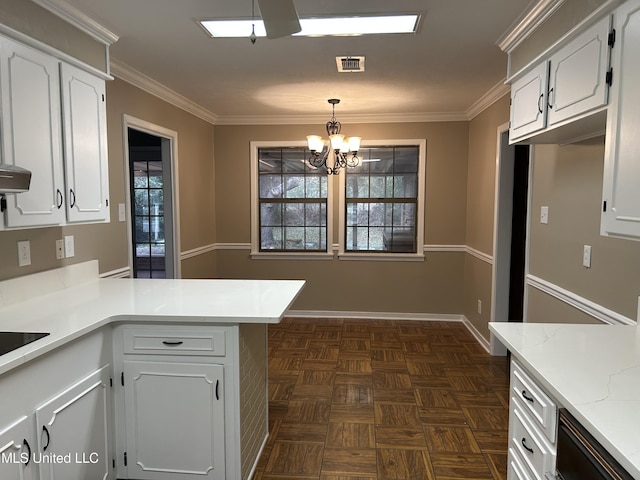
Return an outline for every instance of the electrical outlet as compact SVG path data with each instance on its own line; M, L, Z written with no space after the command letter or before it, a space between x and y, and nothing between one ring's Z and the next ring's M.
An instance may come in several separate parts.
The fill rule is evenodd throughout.
M64 241L63 239L60 239L56 240L56 259L60 260L65 258L64 249Z
M583 250L583 261L582 263L584 267L589 268L591 267L591 246L589 245L584 245Z
M64 236L64 247L65 257L67 258L74 257L75 253L74 248L74 235Z
M540 217L540 223L543 224L548 224L549 218L549 207L547 206L541 206Z
M478 298L477 305L477 310L479 315L483 314L482 313L482 301L479 299Z
M17 243L18 251L18 263L19 267L31 265L30 246L30 241L21 241Z
M119 204L118 205L118 218L119 222L125 222L126 220L126 211L125 204L121 203Z

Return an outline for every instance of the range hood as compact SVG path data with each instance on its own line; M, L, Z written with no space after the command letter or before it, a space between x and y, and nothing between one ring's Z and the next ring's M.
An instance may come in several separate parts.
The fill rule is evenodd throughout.
M17 193L29 191L31 177L31 173L29 170L9 164L0 163L0 194L7 193Z

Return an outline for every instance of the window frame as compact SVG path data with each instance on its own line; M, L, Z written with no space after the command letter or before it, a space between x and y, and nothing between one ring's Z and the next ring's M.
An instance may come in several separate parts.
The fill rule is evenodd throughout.
M425 191L426 177L425 173L426 163L426 139L398 139L394 140L363 140L360 146L365 148L384 147L418 146L418 186L416 200L416 253L402 252L389 252L385 251L375 252L369 251L363 252L345 251L346 239L346 209L347 205L346 194L346 175L341 171L339 175L339 213L338 217L339 231L339 240L338 257L342 260L413 261L424 261L424 231Z
M251 258L290 259L333 259L333 211L334 181L329 177L327 184L327 232L326 251L260 251L260 210L258 152L259 148L277 148L300 147L307 148L307 141L250 141L251 173Z

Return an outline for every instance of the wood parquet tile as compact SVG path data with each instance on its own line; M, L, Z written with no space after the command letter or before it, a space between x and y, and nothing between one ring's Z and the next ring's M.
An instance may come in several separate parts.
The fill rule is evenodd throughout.
M508 411L508 364L506 358L489 356L461 323L354 319L303 319L287 318L279 324L269 326L269 417L270 435L252 478L260 480L506 480Z

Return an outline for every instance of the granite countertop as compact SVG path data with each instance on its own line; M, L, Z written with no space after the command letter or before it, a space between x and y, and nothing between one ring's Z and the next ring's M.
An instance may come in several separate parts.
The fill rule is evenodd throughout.
M640 328L634 326L594 325L489 323L490 331L512 354L552 397L558 401L560 407L565 407L613 456L635 478L640 479Z
M84 279L71 285L53 289L47 288L47 283L66 281L54 275L42 280L38 276L14 282L10 281L0 282L0 331L49 332L49 336L0 356L0 374L108 324L123 321L142 323L236 324L245 323L278 323L302 289L305 282L301 280L196 280L144 279ZM29 288L29 295L24 294L24 288Z

